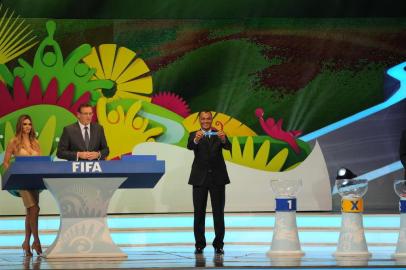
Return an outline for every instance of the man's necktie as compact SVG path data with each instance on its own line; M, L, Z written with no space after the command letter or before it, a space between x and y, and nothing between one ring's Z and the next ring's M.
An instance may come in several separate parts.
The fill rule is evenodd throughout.
M88 126L86 126L84 127L85 131L85 143L86 149L88 152L89 148L90 138L88 130Z

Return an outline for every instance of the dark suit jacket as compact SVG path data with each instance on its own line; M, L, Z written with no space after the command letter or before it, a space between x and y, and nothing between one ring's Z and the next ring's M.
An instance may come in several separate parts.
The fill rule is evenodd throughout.
M189 180L189 184L198 186L203 184L207 174L210 169L213 176L214 184L219 185L224 185L230 183L229 177L227 171L225 162L222 153L222 149L231 150L231 143L226 136L226 142L223 144L218 136L216 135L208 137L203 137L197 145L194 142L196 131L191 133L190 132L187 148L194 151L194 155L195 155Z
M80 129L79 123L74 123L74 124L67 126L63 129L63 132L58 144L57 157L62 159L66 159L71 161L75 161L77 157L77 152L88 151L92 152L93 151L97 152L100 151L101 155L100 159L104 159L108 156L109 152L105 136L103 127L96 123L90 123L90 138L89 147L87 150L86 148L84 140L82 133Z
M402 133L402 135L400 143L399 151L400 155L400 159L402 163L404 168L406 168L406 131L405 129ZM406 170L405 172L405 180L406 178Z

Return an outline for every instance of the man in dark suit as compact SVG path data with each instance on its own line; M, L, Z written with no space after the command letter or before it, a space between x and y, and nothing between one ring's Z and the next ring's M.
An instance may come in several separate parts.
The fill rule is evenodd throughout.
M224 244L223 240L225 232L224 218L225 196L225 185L230 183L224 159L222 153L222 149L231 150L231 144L225 134L222 130L216 131L212 126L212 115L210 111L202 111L198 114L201 130L190 133L187 148L194 151L194 159L188 184L193 185L194 224L195 248L195 254L202 254L206 245L205 232L205 220L208 192L210 195L214 221L215 237L213 244L216 254L220 255L224 254L223 248Z
M64 159L72 161L79 160L93 160L104 159L108 156L109 152L105 136L103 127L95 123L91 123L93 112L93 108L88 104L82 104L78 109L77 116L78 122L65 127L59 141L57 153L58 158Z
M399 149L400 159L402 163L404 168L406 168L406 131L405 129L402 133L402 136L400 141L400 145ZM405 171L405 180L406 178L406 169Z

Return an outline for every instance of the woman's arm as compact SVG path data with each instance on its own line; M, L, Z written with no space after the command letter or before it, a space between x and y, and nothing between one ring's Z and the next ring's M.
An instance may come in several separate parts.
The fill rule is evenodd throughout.
M15 143L14 140L11 140L8 144L6 148L5 154L3 162L3 168L7 170L10 164L10 160L14 152L15 147Z

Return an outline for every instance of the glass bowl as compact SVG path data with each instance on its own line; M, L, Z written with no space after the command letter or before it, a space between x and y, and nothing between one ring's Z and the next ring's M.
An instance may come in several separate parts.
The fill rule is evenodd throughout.
M406 180L395 180L393 186L394 184L394 189L397 195L402 199L406 199Z
M271 180L271 187L276 197L283 198L295 198L302 187L302 183L301 179L285 179L283 180L279 179L277 180Z
M352 198L354 199L361 198L366 194L368 187L368 180L364 179L358 179L354 178L356 179L340 179L335 181L335 182L338 192L342 198Z

